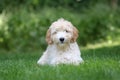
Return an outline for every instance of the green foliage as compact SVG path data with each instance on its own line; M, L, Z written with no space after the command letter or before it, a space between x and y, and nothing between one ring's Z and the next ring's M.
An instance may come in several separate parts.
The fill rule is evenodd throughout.
M78 65L80 66L66 65L60 65L55 67L51 66L39 66L37 65L37 61L39 58L40 54L42 54L42 52L31 52L23 53L17 52L11 53L13 52L7 53L9 52L5 53L5 52L0 54L0 80L57 80L55 79L62 80L119 80L120 78L120 60L119 62L120 57L119 50L120 50L120 46L115 46L113 47L106 47L97 49L89 50L82 50L82 56L84 60L84 64Z
M101 4L98 4L93 7L88 8L90 9L85 10L81 13L74 10L63 8L50 8L46 7L36 11L32 8L27 9L29 8L21 7L12 9L10 13L9 10L3 11L1 15L0 16L0 47L9 50L30 50L43 49L46 47L45 36L47 30L52 22L62 17L72 22L74 26L75 26L78 28L79 32L78 44L85 45L88 43L99 41L105 39L112 39L113 33L118 34L119 32L120 26L119 28L120 23L120 19L119 21L120 16L119 15L120 11L118 10L115 11L110 8L109 6Z
M112 36L117 35L120 33L120 19L119 21L120 15L119 17L120 12L119 5L117 10L110 10L113 9L109 6L110 2L109 0L74 0L52 0L54 1L46 0L11 0L13 1L7 0L1 0L0 5L0 13L1 11L0 18L0 48L6 49L9 50L30 50L43 49L46 47L45 36L47 30L51 23L59 18L63 17L64 18L70 21L77 27L79 31L79 35L80 35L78 39L78 43L85 46L88 43L93 43L106 39L111 40L109 39L115 38Z
M97 4L97 5L93 7L86 11L85 12L81 18L81 23L80 21L79 26L83 26L80 28L81 32L81 36L80 36L83 41L81 39L81 42L86 44L86 39L90 38L89 39L88 42L95 42L95 40L105 39L107 35L109 35L110 30L111 32L110 27L111 27L110 25L114 26L115 21L113 20L117 17L112 17L112 18L111 20L111 16L115 16L114 13L115 12L112 12L110 7L102 4Z
M62 7L75 9L80 10L80 9L89 8L91 6L95 5L97 3L110 3L110 1L108 0L91 0L93 1L89 0L51 0L53 1L49 0L0 0L0 12L5 9L8 8L13 9L11 8L18 6L16 7L20 6L24 6L28 8L31 7L35 9L39 9L39 8L47 6L50 7Z

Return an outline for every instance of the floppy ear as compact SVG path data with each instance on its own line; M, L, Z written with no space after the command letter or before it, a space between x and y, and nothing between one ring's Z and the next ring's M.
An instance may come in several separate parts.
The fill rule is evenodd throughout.
M52 44L51 36L50 31L50 29L48 29L46 35L46 41L48 44Z
M78 32L77 28L73 27L73 35L71 41L71 42L75 42L78 37Z

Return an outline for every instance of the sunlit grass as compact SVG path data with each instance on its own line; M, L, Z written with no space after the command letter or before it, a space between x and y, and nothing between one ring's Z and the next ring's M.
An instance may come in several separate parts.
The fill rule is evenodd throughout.
M98 42L94 44L90 43L92 44L87 44L87 46L83 47L80 48L85 49L95 49L105 47L109 47L116 46L120 45L120 37L116 36L115 40L113 37L113 39L109 39L101 42Z

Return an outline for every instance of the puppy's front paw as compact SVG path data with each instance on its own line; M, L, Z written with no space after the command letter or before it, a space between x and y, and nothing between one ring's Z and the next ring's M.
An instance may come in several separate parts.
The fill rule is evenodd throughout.
M38 60L37 64L40 65L45 65L46 63L44 61Z

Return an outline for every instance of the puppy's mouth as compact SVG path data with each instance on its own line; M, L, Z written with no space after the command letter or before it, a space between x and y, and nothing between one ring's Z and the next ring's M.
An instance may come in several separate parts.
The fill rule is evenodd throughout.
M64 44L64 42L59 42L62 44Z

